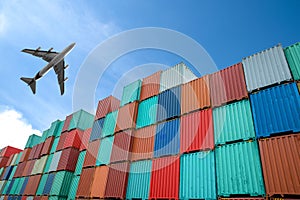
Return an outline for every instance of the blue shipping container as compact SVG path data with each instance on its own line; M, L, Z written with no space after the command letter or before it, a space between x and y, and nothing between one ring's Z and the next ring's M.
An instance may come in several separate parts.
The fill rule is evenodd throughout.
M263 90L255 94L250 95L250 97L254 119L254 123L257 137L267 137L273 134L287 132L300 132L300 96L295 83L281 85Z
M104 123L105 118L101 118L101 119L94 121L91 134L90 136L90 140L89 140L90 142L101 138L101 134Z
M12 166L8 166L5 170L3 175L2 180L8 180L13 168Z
M55 173L53 173L49 174L49 175L46 182L43 193L45 195L49 195L52 187L53 182L55 177Z
M24 192L28 182L29 178L30 177L25 177L22 187L19 194L22 195Z
M157 125L155 138L154 153L154 157L160 157L166 155L173 155L178 154L180 147L180 123L179 119L175 119L167 122L161 123Z
M179 86L170 89L163 92L158 95L158 101L157 116L157 120L158 122L166 119L172 118L178 116L180 116L181 110L181 105L180 107L181 99L181 86Z

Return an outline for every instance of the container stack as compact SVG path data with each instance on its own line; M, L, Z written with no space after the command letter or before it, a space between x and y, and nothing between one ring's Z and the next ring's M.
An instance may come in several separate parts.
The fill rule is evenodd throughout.
M279 45L245 58L241 62L214 73L197 78L182 62L167 70L157 72L141 80L136 81L124 87L121 101L112 96L99 101L95 117L83 111L67 116L64 122L59 121L53 122L50 128L43 132L42 137L30 136L24 150L15 152L8 155L0 154L5 163L0 170L0 199L171 199L218 199L235 200L248 199L255 200L281 198L300 199L299 175L300 157L300 97L298 88L300 77L300 42L284 49Z

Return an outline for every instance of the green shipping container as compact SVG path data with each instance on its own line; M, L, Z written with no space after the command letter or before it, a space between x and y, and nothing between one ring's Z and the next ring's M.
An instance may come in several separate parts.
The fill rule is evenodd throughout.
M131 102L133 102L137 100L139 100L140 96L141 87L142 81L140 80L138 80L128 85L123 88L123 92L121 102L121 106L122 106Z
M15 161L15 165L18 165L20 161L21 157L23 153L24 152L20 152L17 156L16 160ZM1 171L0 174L1 176Z
M110 158L113 145L114 141L114 136L110 136L110 137L103 138L101 141L99 150L97 155L96 166L105 165L109 164L110 162Z
M158 96L155 96L140 102L138 109L137 121L136 126L137 128L141 128L155 123L156 122L157 108L158 100Z
M94 115L91 114L83 110L76 111L78 112L73 113L68 130L76 129L85 130L92 127L94 119Z
M7 190L11 182L9 179L7 182L6 180L6 185L5 183L4 187L2 191L2 195L3 194L7 195L7 193L8 195Z
M44 173L50 172L49 171L50 167L53 157L54 154L50 154L47 159L44 169Z
M215 144L224 144L227 142L229 142L243 139L244 140L252 138L255 138L254 124L253 121L251 109L249 100L244 100L233 103L213 109L214 135L215 133Z
M31 148L36 145L40 143L41 137L37 135L33 134L31 135L30 135L25 146L25 148Z
M66 171L60 171L56 173L53 183L50 193L50 195L53 195L63 197L67 197L69 192L70 185L73 177L73 173Z
M77 162L75 170L74 175L80 175L82 171L82 168L83 166L86 153L86 151L81 151L83 152L80 152Z
M285 55L289 65L291 71L293 76L294 80L300 80L300 42L297 43L292 45L284 49Z
M61 138L58 137L54 139L50 152L50 153L54 153L56 150L57 146L59 142L59 139Z
M18 185L17 185L15 190L15 194L20 194L20 192L22 188L25 178L23 177L21 178L19 178Z
M218 195L223 197L227 197L230 195L245 195L258 196L265 195L264 183L263 179L261 166L260 159L257 141L251 142L240 142L226 145L216 148L216 163L217 181Z
M16 178L15 180L14 178L14 182L11 189L9 193L11 195L15 195L19 193L16 193L17 188L19 184L20 178Z
M79 184L80 176L73 176L73 177L70 187L68 198L68 200L75 200L76 196L77 189Z
M40 181L36 194L38 195L42 195L44 190L44 186L45 187L48 176L48 174L43 174Z
M129 175L128 182L126 197L128 199L142 199L144 200L149 198L150 184L152 161L150 160L144 160L146 161L141 161L133 162L131 163Z
M101 137L104 137L109 136L114 134L118 112L119 111L116 111L109 113L106 115L102 131Z
M60 136L64 123L64 121L57 120L53 122L52 121L51 126L48 132L48 136L46 137L50 137L52 136L56 137Z
M182 155L180 159L180 199L217 199L216 187L215 168L215 157L213 151L206 152L200 152Z
M44 131L43 132L40 142L43 142L47 139L48 135L49 129L48 129Z
M47 200L67 200L67 198L63 197L55 196L51 196L47 198L49 199Z

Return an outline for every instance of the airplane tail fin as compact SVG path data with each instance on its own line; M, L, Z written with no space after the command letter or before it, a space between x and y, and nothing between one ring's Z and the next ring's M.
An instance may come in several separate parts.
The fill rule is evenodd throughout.
M36 80L35 82L34 78L30 78L22 77L20 79L29 85L34 95L36 92Z

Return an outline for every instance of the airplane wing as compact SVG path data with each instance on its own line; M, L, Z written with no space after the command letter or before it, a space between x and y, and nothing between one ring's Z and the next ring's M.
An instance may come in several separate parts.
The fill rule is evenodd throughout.
M58 83L60 87L61 95L65 94L64 93L64 80L65 82L64 71L65 68L64 63L65 65L64 60L62 60L62 61L58 63L58 64L54 66L55 73L57 74Z
M31 49L24 49L21 51L32 55L37 57L41 57L44 60L48 62L49 62L59 53L57 52L52 52L51 49L48 51L39 50L39 48L35 50Z

